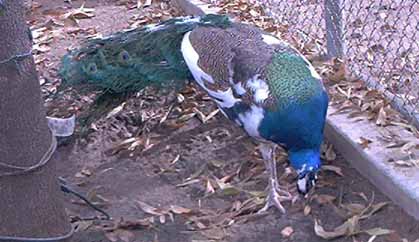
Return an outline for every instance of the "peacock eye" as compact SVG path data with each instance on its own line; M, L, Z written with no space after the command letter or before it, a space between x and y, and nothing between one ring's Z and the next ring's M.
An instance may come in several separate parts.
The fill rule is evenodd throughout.
M88 64L84 66L83 65L83 69L86 73L87 74L95 74L98 70L97 65L94 63L90 63Z
M124 50L120 53L120 56L121 60L125 62L129 60L130 58L130 56L128 52Z
M97 67L95 63L90 63L87 68L87 70L91 73L96 73L97 71Z

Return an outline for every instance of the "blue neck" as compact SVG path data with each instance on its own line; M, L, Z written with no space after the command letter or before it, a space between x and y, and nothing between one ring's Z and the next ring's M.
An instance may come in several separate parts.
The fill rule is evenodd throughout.
M320 153L319 149L301 149L297 150L291 149L289 151L289 159L293 168L299 173L299 174L304 173L311 171L316 171L320 169L321 164Z
M321 167L320 152L320 147L323 140L323 132L327 108L328 98L326 93L323 92L318 95L312 97L310 101L303 103L293 103L282 109L279 108L271 110L265 109L265 115L259 127L259 131L262 137L276 143L285 145L289 153L289 158L294 169L298 171L305 172L312 170L316 171Z
M297 150L302 149L311 149L318 150L323 140L323 130L325 122L325 118L327 109L327 95L324 93L321 94L312 98L310 102L302 103L294 103L282 109L266 109L264 117L259 127L259 131L262 137L276 143L284 144L288 150L293 149Z

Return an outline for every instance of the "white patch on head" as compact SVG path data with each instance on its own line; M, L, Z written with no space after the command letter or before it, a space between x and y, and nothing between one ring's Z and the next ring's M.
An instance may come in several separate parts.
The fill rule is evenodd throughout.
M314 180L309 180L309 173L307 173L303 178L299 178L297 181L297 185L299 189L302 193L306 193L308 192L308 188L307 185L309 181L310 183L310 188L314 187L317 179L317 173L314 174ZM302 168L297 170L297 173L300 174L303 172L307 172L307 171L311 172L315 169L314 168L313 166L306 167L308 166L305 164L303 164Z
M310 172L314 170L314 167L313 166L309 166L307 169L307 164L303 164L301 168L297 170L297 173L300 174L300 173L310 171Z
M250 136L259 138L260 136L258 129L262 120L264 117L264 109L255 105L252 105L249 111L239 114L238 116L246 131Z
M189 32L184 35L181 45L181 51L183 55L183 57L189 69L193 75L195 80L199 83L198 84L205 88L204 81L207 81L211 83L215 83L212 77L206 73L200 68L198 64L199 56L197 52L194 49L190 41L189 36L191 32Z
M262 35L263 40L266 44L271 45L275 45L284 44L285 42L271 35L263 34Z
M307 176L302 177L304 178L298 179L297 184L298 187L301 192L306 193L307 193Z
M298 175L299 174L305 171L307 166L307 164L303 164L301 168L297 170Z
M265 81L261 79L258 79L258 76L255 76L254 78L247 81L247 87L248 87L253 91L254 95L254 100L256 103L260 103L266 100L269 96L269 87Z
M233 87L236 93L241 96L245 94L246 93L246 89L243 86L241 82L239 82L235 84L234 85Z

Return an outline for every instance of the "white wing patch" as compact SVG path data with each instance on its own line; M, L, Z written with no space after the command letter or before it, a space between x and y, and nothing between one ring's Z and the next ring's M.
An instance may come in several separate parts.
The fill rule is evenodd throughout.
M252 105L249 111L246 112L238 115L239 118L244 128L249 135L253 137L260 138L260 135L258 129L262 120L264 117L264 109L255 105Z
M251 89L252 90L254 94L253 95L254 101L257 103L261 103L266 100L269 96L269 87L265 81L261 79L258 78L258 75L247 81L247 87Z
M210 83L214 83L214 81L212 77L206 73L200 68L198 64L199 56L197 52L194 49L189 39L189 36L191 32L189 32L184 35L181 46L181 51L182 53L186 63L189 69L192 73L194 77L195 80L203 87L205 87L204 82L205 81L209 81Z
M239 82L235 84L234 85L233 87L236 93L241 96L245 94L246 93L246 89L243 86L241 82Z
M224 108L229 108L233 107L235 103L240 101L241 100L234 97L232 89L230 88L225 91L218 91L220 92L213 91L209 89L204 86L203 88L206 90L211 97L216 98L215 102L221 107Z
M192 73L196 82L204 89L205 89L210 96L216 99L216 103L223 108L231 108L234 104L241 100L234 97L232 89L230 88L225 91L217 91L211 90L205 86L205 82L215 83L212 77L201 69L198 64L199 56L193 47L190 41L189 37L191 32L189 32L184 35L181 46L181 50L184 59L189 69Z
M269 45L275 45L284 44L285 42L271 35L263 34L262 35L263 41Z

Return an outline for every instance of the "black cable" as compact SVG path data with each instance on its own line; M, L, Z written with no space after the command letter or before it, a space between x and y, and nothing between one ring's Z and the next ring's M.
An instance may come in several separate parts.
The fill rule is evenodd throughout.
M60 187L63 192L75 195L75 196L84 201L87 205L100 213L105 216L104 220L110 220L111 218L111 216L106 212L102 209L95 205L86 198L85 196L68 186L66 181L61 177L57 178L59 179Z
M68 239L69 238L73 235L75 231L74 228L71 228L71 231L68 233L62 236L52 237L38 238L28 237L0 236L0 241L11 242L57 242Z

